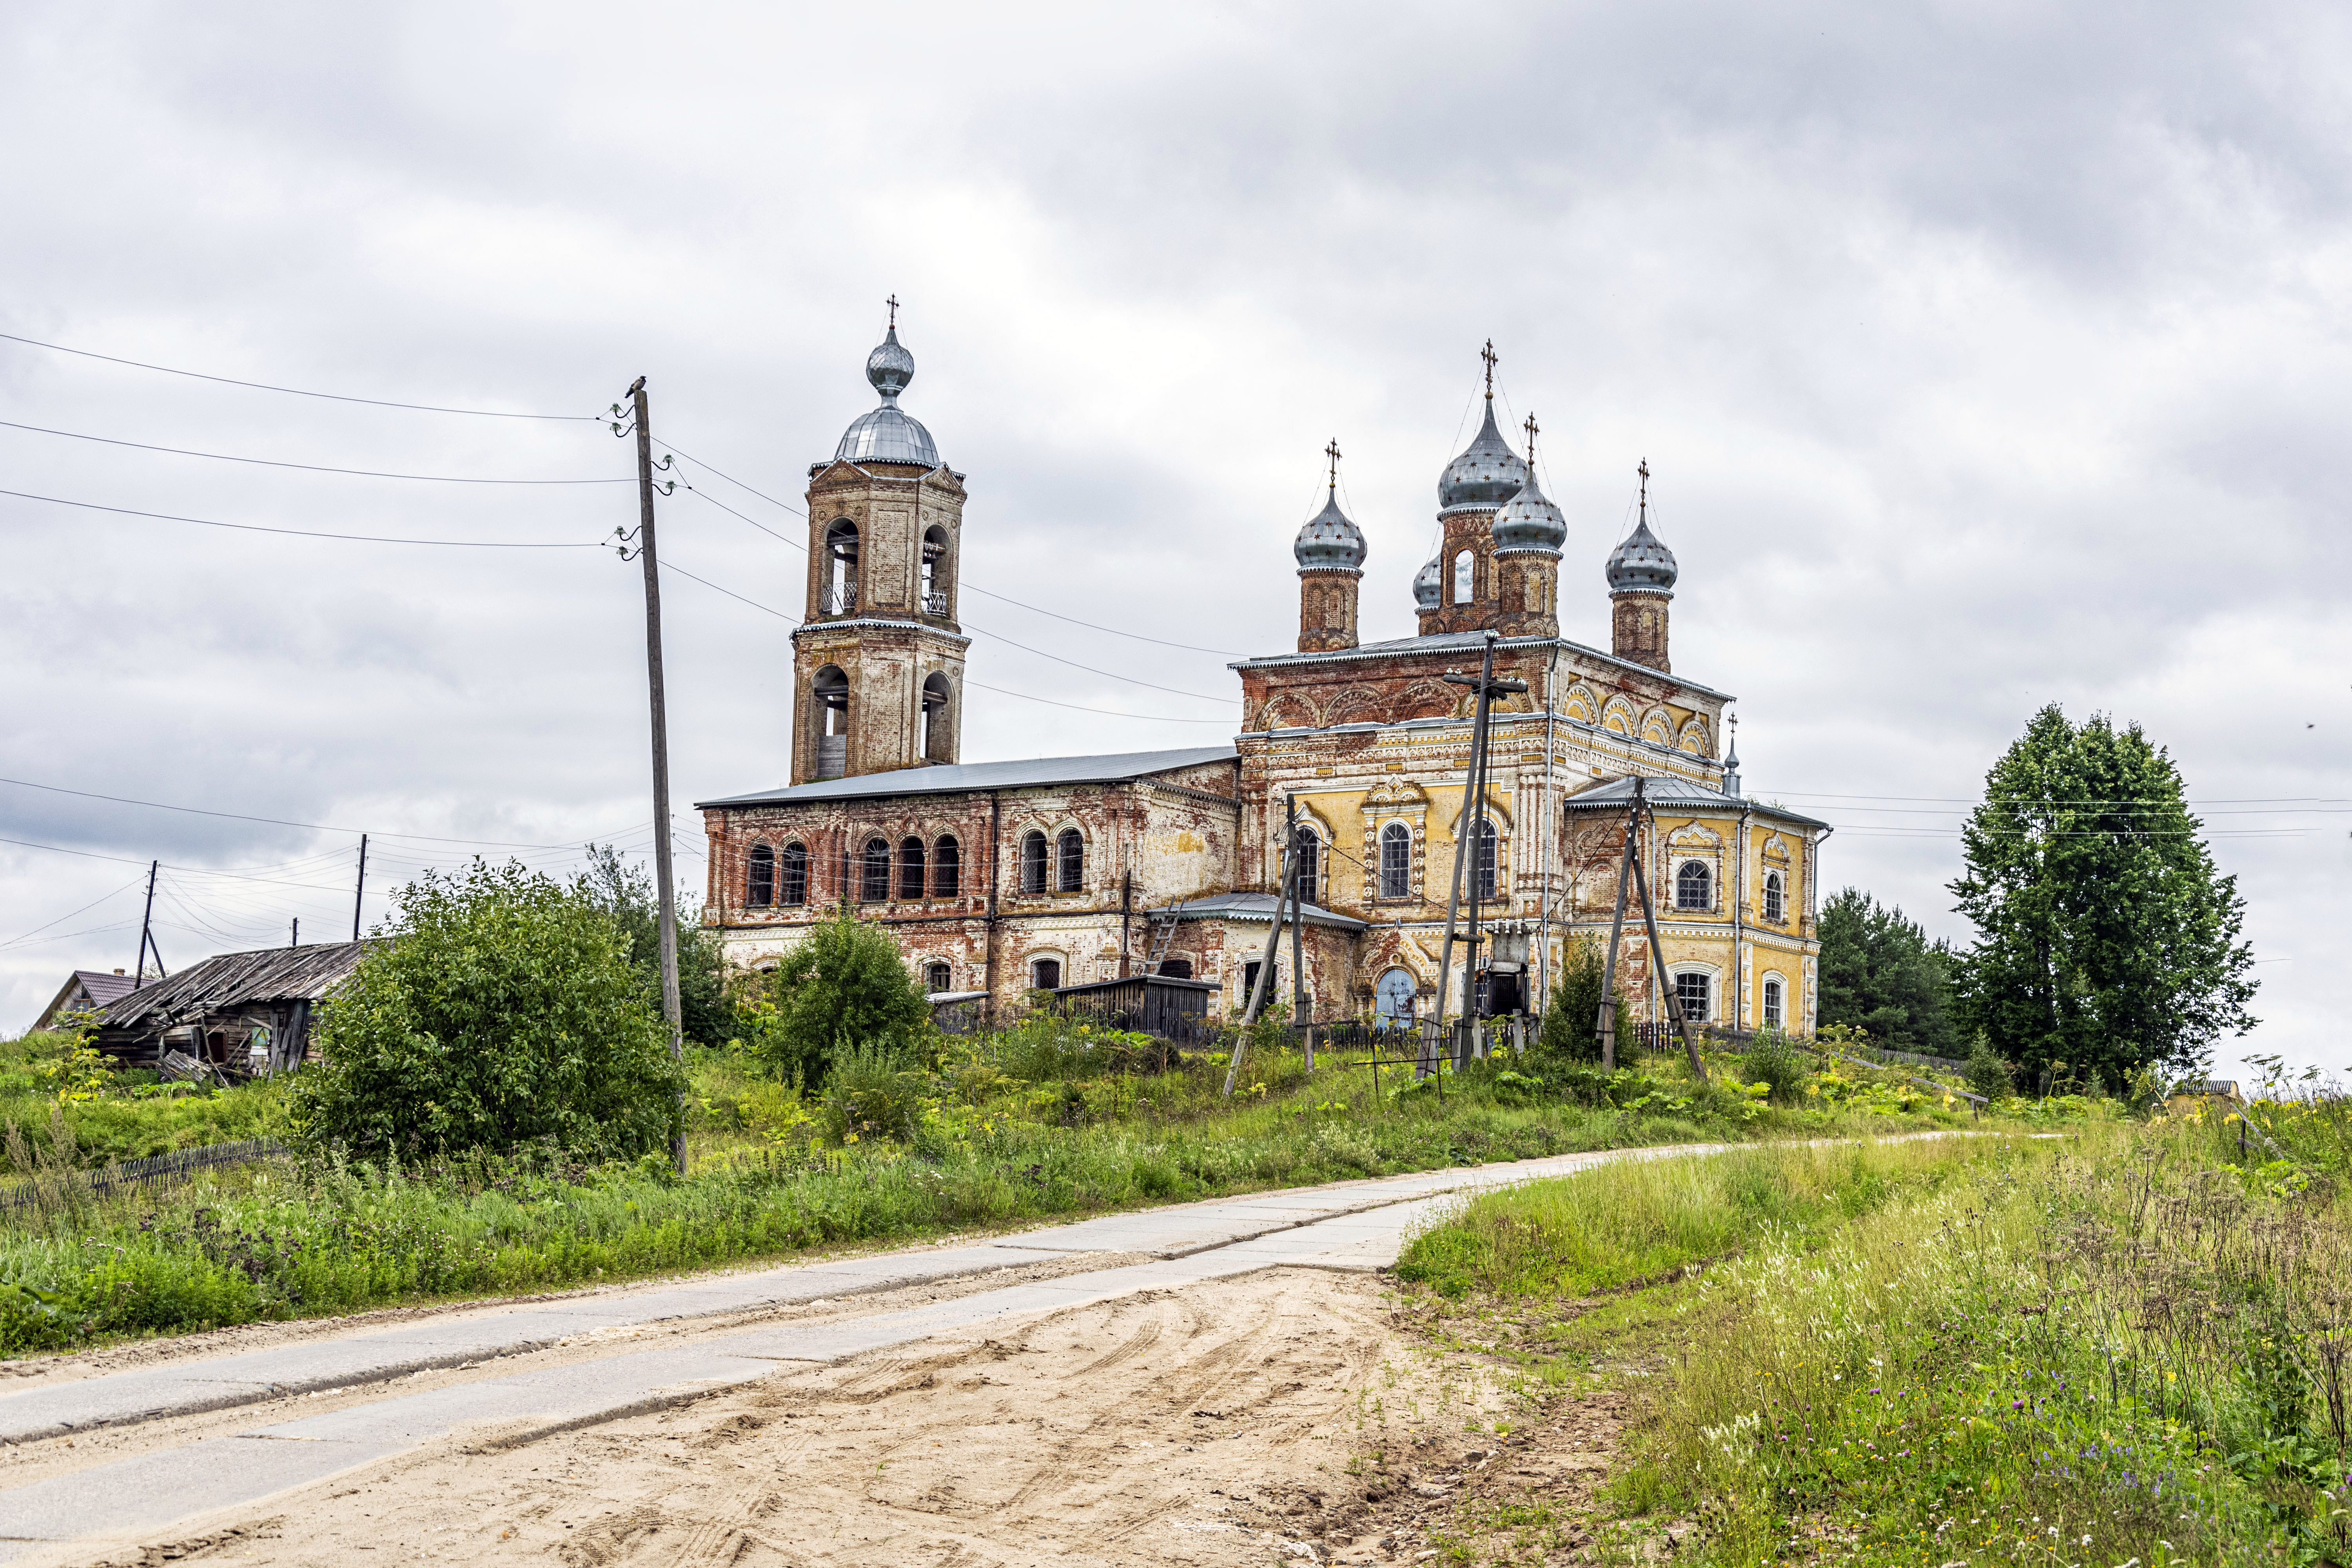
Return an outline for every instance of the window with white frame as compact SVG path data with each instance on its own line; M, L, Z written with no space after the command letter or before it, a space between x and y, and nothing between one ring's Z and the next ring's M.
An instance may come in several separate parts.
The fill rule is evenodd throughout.
M1676 908L1683 910L1705 910L1712 908L1713 869L1704 861L1687 860L1679 868L1675 879Z
M1784 920L1785 895L1783 876L1780 871L1768 871L1764 879L1762 900L1762 918L1767 921L1778 923Z
M1763 981L1761 1004L1762 1020L1766 1026L1777 1029L1782 1027L1784 1019L1784 991L1782 980L1777 976L1768 976Z
M1412 842L1412 829L1402 822L1391 822L1382 828L1380 839L1380 898L1386 900L1400 900L1411 897Z
M1711 984L1711 977L1706 973L1685 972L1675 975L1675 982L1676 999L1685 1019L1694 1024L1708 1022Z

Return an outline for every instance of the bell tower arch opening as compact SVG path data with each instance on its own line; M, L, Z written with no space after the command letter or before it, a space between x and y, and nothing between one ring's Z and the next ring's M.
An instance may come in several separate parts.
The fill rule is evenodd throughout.
M847 677L838 666L828 664L819 668L811 679L809 710L815 723L813 738L815 758L814 778L836 779L845 776L848 743L850 691Z
M834 521L826 531L824 557L825 574L819 613L827 616L856 614L858 604L859 531L856 524L845 517Z
M921 710L921 750L924 760L935 763L951 763L957 752L955 730L956 710L952 689L947 676L935 672L925 679L922 689Z

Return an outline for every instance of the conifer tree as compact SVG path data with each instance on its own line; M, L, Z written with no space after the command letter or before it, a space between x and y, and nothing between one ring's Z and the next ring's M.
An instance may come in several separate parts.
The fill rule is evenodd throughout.
M2055 703L2042 710L1987 776L1983 801L1962 829L1967 873L1949 886L1979 933L1958 973L1962 1021L2033 1078L2063 1062L2065 1075L2117 1088L2134 1067L2189 1068L2221 1037L2249 1028L2251 945L2240 939L2244 907L2232 878L2218 875L2169 754L2148 742L2137 725L2118 731L2104 714L2072 725Z

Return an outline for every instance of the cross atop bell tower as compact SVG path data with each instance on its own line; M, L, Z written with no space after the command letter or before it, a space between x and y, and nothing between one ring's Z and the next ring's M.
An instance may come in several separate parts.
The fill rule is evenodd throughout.
M1490 404L1494 395L1494 374L1498 357L1494 349L1492 340L1488 339L1485 344L1480 354L1485 365L1485 396Z

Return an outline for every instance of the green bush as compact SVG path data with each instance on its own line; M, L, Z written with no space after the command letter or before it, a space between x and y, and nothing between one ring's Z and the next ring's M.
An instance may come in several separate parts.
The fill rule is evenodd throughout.
M583 1158L631 1158L666 1146L678 1126L682 1076L670 1057L667 1029L646 997L620 932L587 893L510 865L494 868L479 861L461 876L427 873L401 893L401 921L393 940L369 951L344 988L321 1006L316 1036L324 1061L297 1077L289 1113L298 1138L316 1152L337 1149L371 1160L541 1144Z
M1811 1070L1811 1065L1779 1029L1759 1030L1741 1061L1741 1072L1748 1082L1767 1085L1772 1102L1786 1105L1800 1103L1804 1097L1804 1084Z
M1540 1068L1559 1068L1572 1063L1595 1063L1601 1058L1597 1024L1603 990L1606 964L1603 945L1596 937L1585 936L1567 942L1562 956L1561 970L1533 1053ZM1632 1047L1632 1010L1621 994L1616 1003L1616 1025L1622 1062Z
M611 919L626 942L628 957L653 1007L660 1007L658 901L645 868L625 864L614 847L588 845L589 868L579 879L580 889ZM701 924L699 902L690 897L678 900L676 937L682 1033L686 1041L709 1046L723 1045L734 1030L734 1015L726 994L727 967L716 931Z
M2013 1071L2009 1063L1993 1051L1983 1031L1979 1030L1976 1035L1966 1069L1966 1081L1971 1090L1990 1100L2003 1099L2013 1093Z
M821 1086L835 1060L854 1046L911 1053L928 1047L932 1037L929 1003L907 968L895 940L878 925L860 921L845 907L835 920L814 927L801 942L787 952L761 994L748 998L740 1012L746 1047L787 1081L797 1078L812 1089Z
M930 1074L915 1068L901 1054L884 1043L854 1044L836 1055L825 1082L822 1116L833 1142L844 1145L872 1135L911 1142L919 1133L923 1108L931 1095Z

